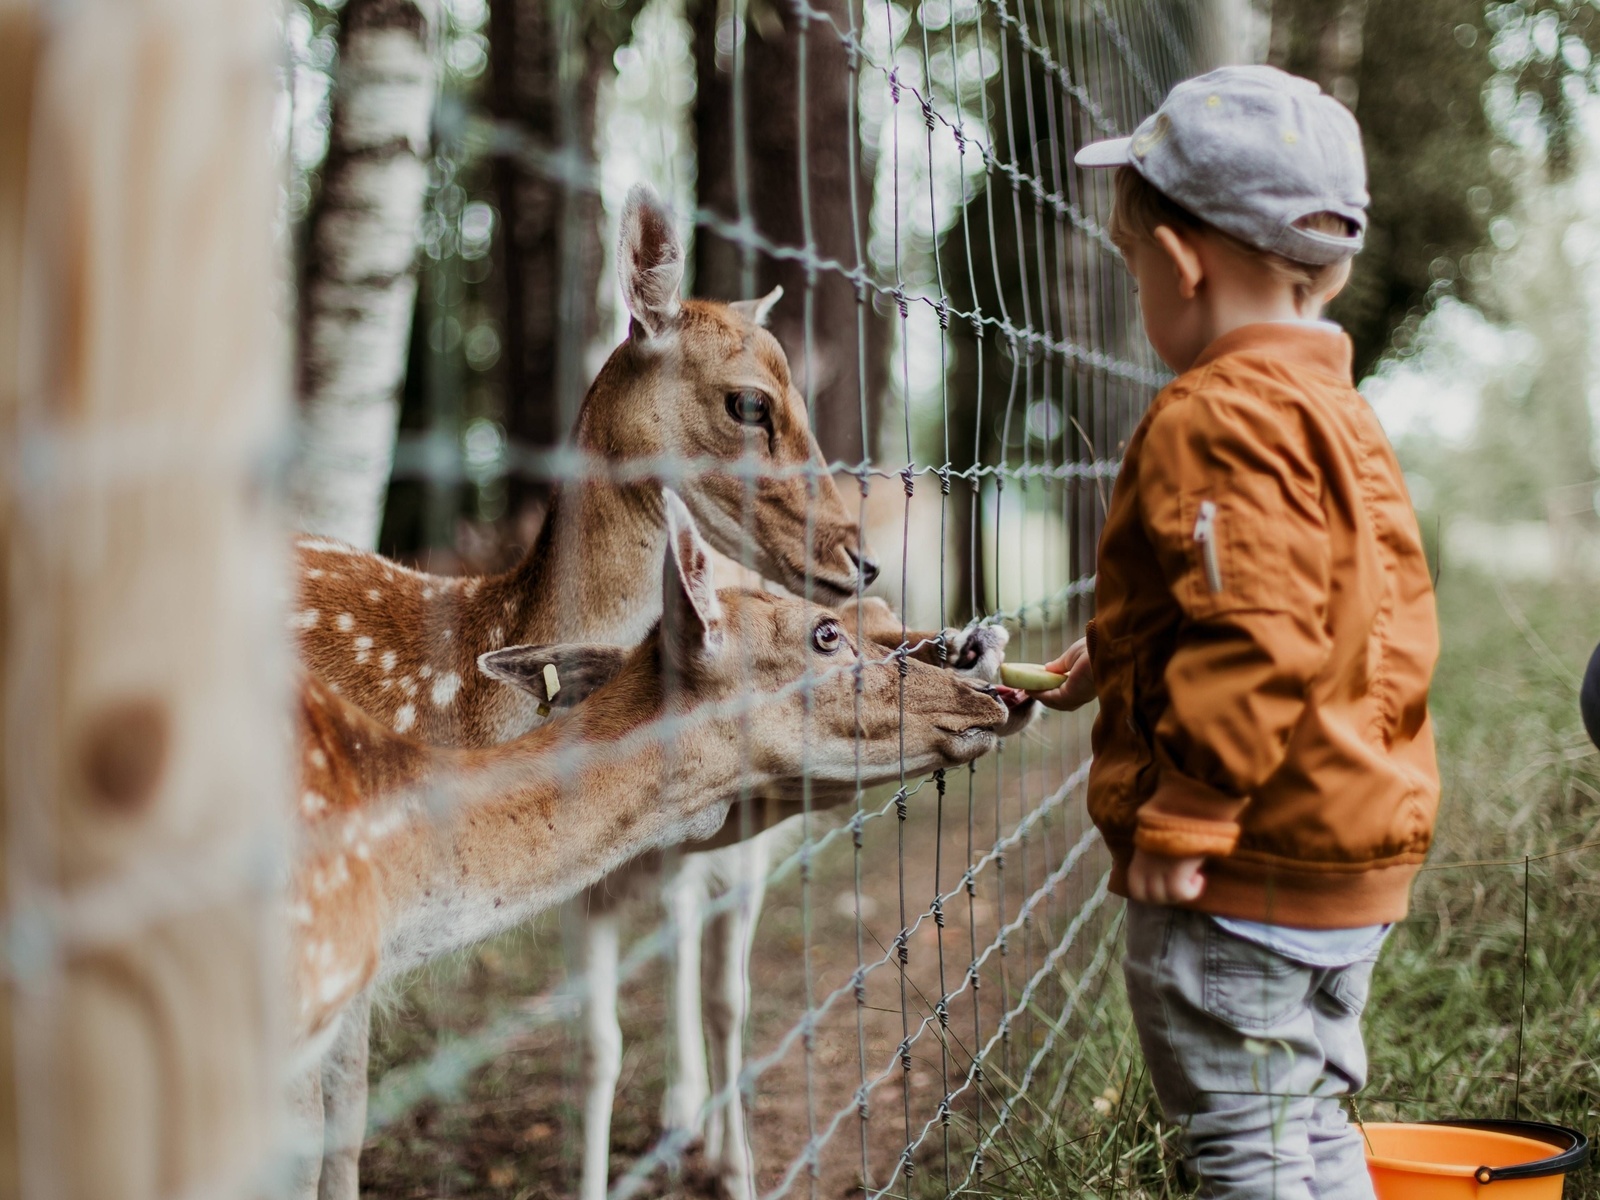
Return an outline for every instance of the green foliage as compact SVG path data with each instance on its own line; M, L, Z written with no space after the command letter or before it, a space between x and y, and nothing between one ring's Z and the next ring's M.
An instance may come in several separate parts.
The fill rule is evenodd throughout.
M1478 0L1345 0L1271 0L1273 63L1317 81L1352 106L1364 132L1372 198L1367 248L1357 261L1350 286L1330 311L1355 340L1357 376L1365 375L1394 342L1402 351L1433 301L1449 292L1494 311L1484 250L1492 220L1515 204L1508 139L1541 143L1556 179L1570 170L1579 105L1593 86L1592 52L1600 48L1600 18L1591 5L1557 0L1484 5Z
M1523 1115L1593 1131L1600 1095L1594 1048L1600 1038L1600 846L1600 758L1580 730L1575 682L1600 632L1600 623L1587 588L1507 589L1482 576L1446 570L1439 597L1444 648L1432 695L1445 798L1434 849L1414 891L1411 917L1393 933L1381 957L1364 1023L1372 1068L1357 1110L1367 1120ZM991 1154L980 1195L1053 1197L1180 1196L1172 1152L1173 1129L1161 1121L1141 1069L1139 1052L1114 967L1111 982L1064 1042L1068 1047L1033 1098L1061 1088L1060 1103L1027 1108ZM1600 1197L1600 1179L1592 1168L1568 1180L1567 1199ZM1527 864L1526 1008L1524 1013L1524 855L1551 855Z

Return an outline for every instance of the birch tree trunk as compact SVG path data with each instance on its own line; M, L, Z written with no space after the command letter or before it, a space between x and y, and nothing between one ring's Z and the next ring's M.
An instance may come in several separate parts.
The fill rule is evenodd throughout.
M430 127L438 80L434 47L438 13L436 0L349 0L344 11L328 153L319 197L311 217L300 302L299 381L301 432L291 494L296 518L301 528L370 548L376 543L395 446L399 401L416 298L417 231L425 195Z
M0 1196L47 1200L241 1199L256 1193L280 1102L277 1000L283 974L275 892L287 791L282 626L275 608L282 537L266 522L261 487L288 382L274 314L273 209L279 182L270 150L276 13L266 0L0 0L0 446L0 780L0 865L9 953L0 988Z

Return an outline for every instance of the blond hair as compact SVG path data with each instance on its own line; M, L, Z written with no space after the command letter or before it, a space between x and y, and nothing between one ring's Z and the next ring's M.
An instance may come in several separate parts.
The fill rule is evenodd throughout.
M1204 232L1243 254L1259 259L1279 278L1292 285L1296 299L1302 301L1328 284L1341 264L1306 264L1273 252L1263 251L1199 218L1164 194L1130 166L1122 166L1115 171L1113 208L1107 232L1114 244L1125 253L1134 243L1153 241L1154 230L1163 224L1179 231ZM1353 233L1349 221L1333 212L1317 212L1295 221L1297 228L1344 237Z

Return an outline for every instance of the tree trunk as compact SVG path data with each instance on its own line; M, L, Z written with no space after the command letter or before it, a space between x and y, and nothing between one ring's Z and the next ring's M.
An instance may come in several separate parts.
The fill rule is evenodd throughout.
M260 0L85 0L65 8L35 0L0 0L0 441L9 448L0 467L0 726L0 865L10 952L0 1002L0 1195L75 1200L152 1200L183 1195L242 1200L256 1191L281 1102L276 1003L282 975L272 850L284 846L286 720L281 624L269 598L281 587L280 537L266 522L260 485L287 385L271 302L276 270L271 232L279 180L270 149L275 64L274 8Z
M599 333L596 301L604 259L601 241L602 211L598 191L578 181L556 178L547 160L538 166L530 157L507 154L495 160L494 184L501 217L497 249L504 300L504 369L507 432L512 445L536 451L560 444L572 426L588 384L587 352ZM490 7L491 111L529 147L542 152L575 151L575 162L595 161L597 100L601 81L611 75L614 51L627 37L642 0L624 0L616 9L566 0L505 0ZM508 512L514 528L543 507L552 485L549 480L514 472L509 479Z
M291 498L301 528L370 548L376 542L396 438L399 389L404 377L409 333L415 309L417 230L426 188L429 133L438 79L433 47L437 16L436 0L349 0L344 12L328 154L319 197L309 221L307 256L300 299L299 376L302 428Z
M698 84L694 110L700 205L730 223L739 221L743 190L751 225L768 243L794 249L808 245L803 200L809 198L811 237L817 256L856 268L872 203L872 182L857 160L857 221L852 214L850 182L855 75L834 28L818 20L805 29L806 162L801 170L800 121L802 17L788 4L753 4L742 49L743 107L736 106L731 36L717 25L733 19L716 0L697 0L691 13ZM695 241L695 294L718 299L749 298L782 284L786 296L771 315L770 327L788 354L797 384L812 404L813 425L826 458L854 464L873 454L885 380L886 321L874 310L871 292L858 297L854 284L834 270L818 271L810 291L812 339L808 355L806 333L808 268L805 264L754 252L712 230L700 228ZM840 28L850 28L849 8L842 0L818 0L813 8L832 13ZM742 188L737 177L742 140L748 181Z

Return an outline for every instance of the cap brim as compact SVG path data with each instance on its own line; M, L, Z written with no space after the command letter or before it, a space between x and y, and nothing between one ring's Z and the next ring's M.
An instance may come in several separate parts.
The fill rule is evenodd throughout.
M1079 149L1074 158L1074 162L1081 167L1094 168L1114 167L1128 165L1131 161L1130 152L1132 137L1124 137L1096 142Z

